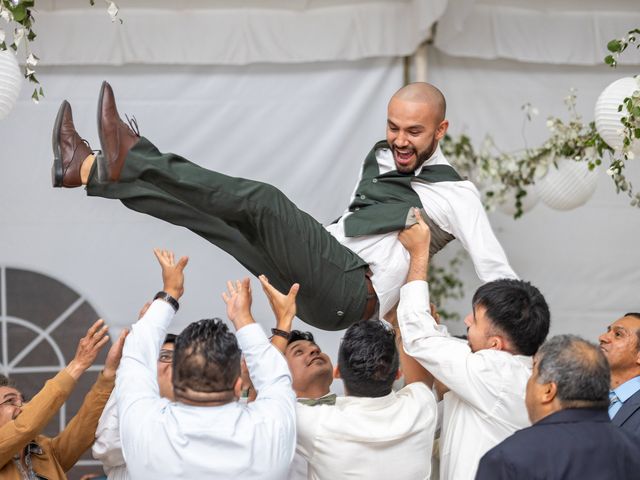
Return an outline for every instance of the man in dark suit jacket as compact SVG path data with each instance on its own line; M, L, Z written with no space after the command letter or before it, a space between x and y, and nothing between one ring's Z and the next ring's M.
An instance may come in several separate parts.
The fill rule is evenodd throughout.
M611 372L611 384L609 414L613 424L640 436L640 313L628 313L608 327L607 332L600 336L600 346L609 363Z
M634 435L611 424L607 412L610 376L607 362L601 350L587 341L572 335L561 335L551 339L542 346L534 358L533 371L527 384L526 403L532 426L517 432L489 451L481 459L475 480L526 479L570 479L589 480L638 478L640 470L640 443Z

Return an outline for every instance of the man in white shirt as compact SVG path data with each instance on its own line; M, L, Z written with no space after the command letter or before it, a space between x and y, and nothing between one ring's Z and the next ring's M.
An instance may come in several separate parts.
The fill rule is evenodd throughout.
M457 237L469 253L479 277L484 282L499 278L516 278L505 254L491 229L478 192L472 183L462 179L448 163L438 145L448 129L444 96L436 87L425 83L410 84L397 91L389 102L386 135L386 141L377 143L366 158L350 202L339 221L325 228L295 205L274 187L250 180L234 178L202 168L175 154L163 153L120 118L111 86L104 81L98 102L98 128L102 151L96 158L74 128L70 104L64 100L60 108L53 130L53 184L57 187L87 186L88 195L119 199L129 208L187 228L229 253L255 275L266 274L277 289L287 291L295 280L305 286L298 297L298 315L307 323L326 330L341 330L359 320L373 317L378 309L381 319L395 307L409 267L408 255L397 239L397 232L414 221L409 215L412 206L422 206L433 233L431 255Z
M412 356L449 390L444 397L444 415L440 441L440 471L442 480L469 480L474 478L480 458L489 450L517 430L530 425L525 404L526 385L532 369L532 356L543 342L549 330L550 316L547 304L541 293L527 282L507 279L490 282L480 287L473 297L473 311L465 320L468 330L468 344L449 336L440 329L430 313L427 273L429 259L425 253L430 242L430 229L417 212L418 223L399 234L399 239L412 257L406 284L401 291L398 319L406 352Z
M183 270L187 262L186 256L175 262L171 252L155 250L162 268L164 287L143 317L133 326L126 343L116 382L116 395L123 453L131 479L168 479L280 479L284 477L293 456L295 441L295 399L291 386L291 379L285 360L269 342L261 328L254 320L250 312L251 294L248 279L234 283L228 282L228 290L223 295L227 308L227 314L237 331L235 337L220 319L204 320L190 324L178 337L174 351L173 385L175 402L159 397L156 368L160 347L183 292ZM242 383L240 376L241 350L258 395L255 401L247 405L238 402Z
M377 320L357 322L346 330L340 346L335 376L343 379L346 396L337 398L335 405L310 406L297 403L298 435L297 451L309 462L309 479L325 479L344 478L370 480L396 478L406 480L428 479L430 475L430 462L437 411L435 399L428 385L411 377L411 370L405 371L406 386L397 392L392 391L392 384L398 376L399 358L394 332Z
M130 478L123 455L120 437L119 422L115 394L112 393L101 415L95 435L95 441L92 447L92 454L95 459L100 461L107 476L108 480L126 480ZM177 337L175 334L167 334L161 347L157 365L157 373L159 392L161 397L173 400L172 373L173 353L175 341ZM151 304L147 303L141 312L141 318Z

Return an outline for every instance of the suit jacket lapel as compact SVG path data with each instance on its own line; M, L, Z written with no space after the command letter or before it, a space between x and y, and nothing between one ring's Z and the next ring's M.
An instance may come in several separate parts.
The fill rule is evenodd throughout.
M625 402L617 413L612 420L612 423L616 425L616 426L620 426L640 408L640 390L633 395Z

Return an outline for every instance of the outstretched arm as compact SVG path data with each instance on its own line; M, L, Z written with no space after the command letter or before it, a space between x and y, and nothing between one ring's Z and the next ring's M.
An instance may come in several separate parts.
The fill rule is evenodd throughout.
M297 311L296 308L296 297L301 285L297 283L293 284L288 294L284 295L269 283L268 278L264 275L260 275L259 279L262 285L263 290L269 301L269 303L276 318L276 329L287 333L291 332L292 323ZM274 334L271 339L271 342L280 352L284 353L288 344L288 340L280 335Z
M243 281L227 282L227 291L223 293L223 299L227 306L227 314L237 331L237 339L245 358L249 374L257 392L257 398L248 408L259 410L268 417L275 418L279 422L285 422L287 428L293 436L295 427L294 418L295 397L291 385L291 378L287 364L284 358L268 341L260 325L256 324L251 313L251 305L252 299L250 281L246 277Z
M152 407L160 397L157 379L157 358L168 327L175 314L173 305L164 300L159 299L154 301L144 315L133 325L124 347L121 363L116 381L116 399L123 449L126 457L128 447L135 445L135 439L140 430L141 422L150 415L157 415ZM162 272L163 290L177 301L181 298L184 290L184 269L188 262L188 257L183 257L176 261L173 253L166 250L155 249L154 253L161 267Z
M61 465L65 471L73 467L80 457L91 445L95 439L98 422L106 403L109 398L115 382L116 371L120 362L125 340L129 330L124 329L117 340L112 344L105 361L105 367L90 391L86 396L78 412L59 435L52 440L52 446Z
M89 328L86 335L80 340L74 357L68 365L52 379L47 381L44 387L27 403L23 406L20 414L14 419L0 427L0 468L9 462L15 453L23 448L40 433L58 411L74 388L77 380L93 363L102 347L107 343L109 338L106 334L108 329L101 318Z
M407 282L418 280L427 281L429 260L430 230L422 218L419 209L415 208L415 212L417 223L399 233L398 238L410 255L410 263ZM402 332L398 325L397 306L389 315L387 319L393 326L396 332L402 370L405 378L405 385L420 381L432 388L433 382L433 376L413 357L406 352L402 342Z

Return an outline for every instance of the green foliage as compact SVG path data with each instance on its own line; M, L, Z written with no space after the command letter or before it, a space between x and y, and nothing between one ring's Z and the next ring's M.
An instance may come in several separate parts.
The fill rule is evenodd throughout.
M16 53L20 44L24 40L26 55L26 61L24 69L24 77L36 85L31 97L36 104L44 95L44 92L38 80L35 76L35 68L38 62L38 57L31 52L30 45L35 39L37 35L32 27L34 21L33 12L35 8L35 0L0 0L0 17L12 28L13 40L8 46L6 42L0 42L0 51L6 50L10 48ZM112 1L107 0L109 14L114 22L118 12L117 6ZM89 0L91 6L95 5L95 0ZM4 33L1 28L0 33Z

